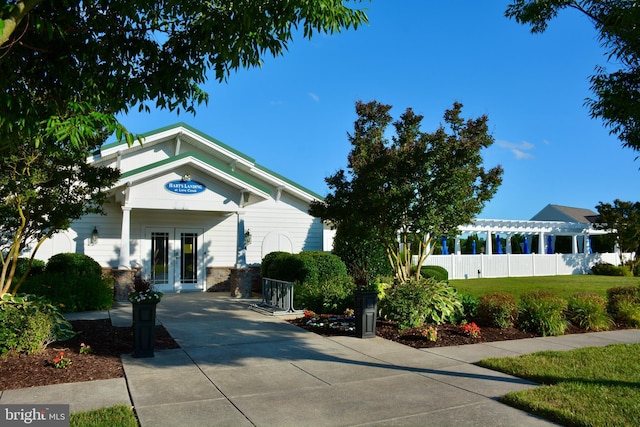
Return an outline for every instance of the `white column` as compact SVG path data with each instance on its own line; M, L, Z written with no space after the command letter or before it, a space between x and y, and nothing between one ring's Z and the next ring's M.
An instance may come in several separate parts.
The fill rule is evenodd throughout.
M456 236L455 239L455 254L460 256L461 252L460 237L458 236Z
M121 235L118 270L129 270L131 266L130 259L130 217L131 207L122 206L123 216L122 214Z
M486 254L488 255L492 255L492 236L490 231L487 231L486 248Z
M243 216L245 212L237 212L237 253L236 268L242 268L246 267L246 249L244 245L244 241L245 225Z
M538 254L546 254L545 247L545 236L544 232L540 232L539 237Z
M507 233L506 236L506 254L512 254L512 251L511 234Z
M577 254L579 252L578 249L578 245L577 238L578 236L574 234L573 236L572 234L572 252L573 254Z

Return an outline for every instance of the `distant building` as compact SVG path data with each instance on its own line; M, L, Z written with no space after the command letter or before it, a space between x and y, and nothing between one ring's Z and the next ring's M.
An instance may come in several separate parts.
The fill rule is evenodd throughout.
M563 206L553 204L549 204L530 219L533 221L558 221L584 223L597 223L599 215L596 213L588 209Z

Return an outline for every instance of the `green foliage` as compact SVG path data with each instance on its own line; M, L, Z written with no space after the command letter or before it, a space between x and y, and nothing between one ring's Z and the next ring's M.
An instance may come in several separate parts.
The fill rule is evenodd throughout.
M262 261L261 268L261 274L263 278L268 278L292 282L299 281L304 274L302 270L303 268L303 261L297 256L287 252L276 251L266 255Z
M22 278L11 274L12 267L18 264L21 250L30 245L39 245L54 234L68 228L73 221L89 213L103 213L102 204L106 198L106 190L116 181L121 173L111 168L88 164L86 159L91 154L91 150L64 149L55 141L45 147L36 147L26 139L23 144L0 156L0 169L4 172L0 177L0 230L2 261L2 267L8 274L0 276L0 292L10 292L15 295L19 290ZM102 143L106 137L97 132L92 141L94 147Z
M390 320L398 322L399 328L410 328L422 326L427 323L440 324L444 323L455 317L456 313L462 310L462 305L456 292L447 282L441 282L429 278L418 280L414 279L396 284L386 292L386 297L379 303L382 316Z
M625 287L618 287L607 289L607 311L615 321L633 327L640 327L640 288L637 286L627 286Z
M94 279L102 275L102 269L98 263L90 257L86 255L77 253L60 253L52 256L49 260L46 265L45 271L50 274L55 273L70 275L74 275L80 277L88 279Z
M599 263L592 266L591 270L594 275L615 276L625 277L629 277L634 276L630 270L628 266L617 266L607 263Z
M501 182L503 170L500 166L488 169L483 166L482 151L493 144L494 140L490 134L486 116L469 120L462 118L462 104L456 103L444 113L443 125L431 133L422 132L421 128L423 117L415 114L410 107L392 124L391 107L374 101L367 103L359 101L356 105L357 118L349 138L352 148L348 158L348 171L342 170L325 179L331 191L323 202L312 203L310 213L339 227L356 227L368 242L377 241L384 250L397 281L404 282L411 276L413 254L418 258L417 265L422 265L429 253L428 247L434 237L455 234L460 225L469 223L481 210L485 202L492 198ZM389 141L386 137L390 124L395 128L395 134Z
M284 252L273 252L265 256L261 267L263 277L279 280L295 282L294 297L294 307L303 308L320 313L332 313L341 312L352 304L354 286L352 280L348 274L345 264L337 256L319 251L308 251L297 254L292 254Z
M201 88L210 75L221 83L238 68L261 67L264 57L282 56L299 28L303 38L311 38L316 32L329 34L356 27L368 21L365 12L335 0L254 2L223 0L208 2L177 0L141 2L69 2L62 4L48 0L31 2L16 0L18 21L15 30L5 27L0 34L0 45L5 53L0 58L1 69L13 71L0 77L0 103L3 113L0 119L0 147L29 143L41 146L45 140L63 141L69 147L80 147L96 132L112 133L131 144L134 138L119 123L117 117L134 107L143 112L155 107L171 111L195 113L195 107L208 101L208 96ZM11 13L5 8L0 8L0 23ZM170 82L159 76L171 76Z
M3 294L0 300L0 341L0 355L10 352L31 354L40 351L53 341L61 341L71 338L74 334L70 325L58 310L44 299L33 295L15 296L8 294Z
M613 325L613 321L607 312L607 301L598 295L591 293L578 293L571 297L568 301L567 313L566 317L573 324L587 331L601 331L610 329Z
M107 309L111 307L113 302L113 279L102 276L102 269L96 261L86 255L73 253L62 253L52 256L46 265L44 273L30 277L24 284L22 288L27 292L45 297L65 312L72 312Z
M354 285L352 280L348 274L345 264L335 255L319 251L305 251L297 255L298 259L302 261L303 266L301 270L302 274L295 287L294 296L294 302L295 306L321 313L340 313L352 305Z
M609 230L614 229L615 233L609 233L607 236L612 238L622 253L633 253L632 258L628 260L627 264L624 268L625 275L633 274L638 264L637 259L637 254L640 253L640 202L623 201L616 199L613 204L600 202L596 207L599 214L598 222L601 228ZM636 148L640 151L640 145Z
M393 274L385 250L384 246L380 244L380 240L372 228L357 222L357 218L348 218L337 227L333 243L333 248L332 253L340 257L347 267L349 273L354 279L357 285L360 286L371 283L379 276L389 276Z
M421 273L422 277L428 278L432 278L437 281L448 281L448 271L443 267L435 265L427 265L421 267Z
M45 267L45 262L41 260L37 259L33 259L31 265L29 265L31 259L27 258L18 258L16 267L15 276L19 278L22 277L29 267L29 275L31 276L39 274L43 272Z
M520 300L519 313L519 325L521 329L544 336L555 336L564 334L567 328L568 324L564 316L567 308L567 300L547 291L534 291L522 295Z
M478 313L478 318L482 325L487 326L495 326L501 328L506 328L513 327L518 317L518 308L516 300L513 295L505 293L492 293L480 296L477 309Z
M457 311L451 319L450 319L452 323L459 324L466 322L467 323L475 322L478 317L478 311L479 297L466 293L458 293L458 296L461 303L461 309Z

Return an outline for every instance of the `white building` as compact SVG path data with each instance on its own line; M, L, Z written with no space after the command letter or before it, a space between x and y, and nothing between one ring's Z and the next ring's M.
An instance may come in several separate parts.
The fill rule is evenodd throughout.
M45 260L55 253L76 252L91 256L106 269L113 269L116 277L116 299L124 298L135 271L139 269L164 292L203 291L210 289L230 289L238 294L259 286L259 265L264 255L275 250L294 252L305 250L331 250L324 247L322 222L308 214L309 204L321 196L257 164L255 160L184 124L180 123L144 135L144 143L104 145L89 161L94 164L119 168L122 173L119 180L109 192L110 196L104 208L107 215L89 215L72 224L70 229L53 237L39 251L36 257Z

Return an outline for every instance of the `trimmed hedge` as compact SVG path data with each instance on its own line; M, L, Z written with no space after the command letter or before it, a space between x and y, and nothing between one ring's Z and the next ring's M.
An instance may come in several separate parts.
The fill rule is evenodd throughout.
M632 277L633 273L628 266L616 266L612 264L606 263L599 263L592 266L591 270L594 275L615 276Z
M338 256L320 251L307 251L297 254L292 254L284 252L274 252L267 254L263 260L261 267L262 276L266 278L295 282L294 297L294 306L321 313L340 313L353 304L353 293L354 287L352 279L348 274L346 266Z
M47 263L43 273L30 276L22 286L21 291L45 297L64 312L72 312L107 309L111 308L113 301L113 279L102 276L102 269L98 263L90 257L82 254L72 253L61 253L53 256Z
M448 281L448 271L443 267L435 265L427 265L421 267L420 272L423 277L428 278L432 278L437 281Z

